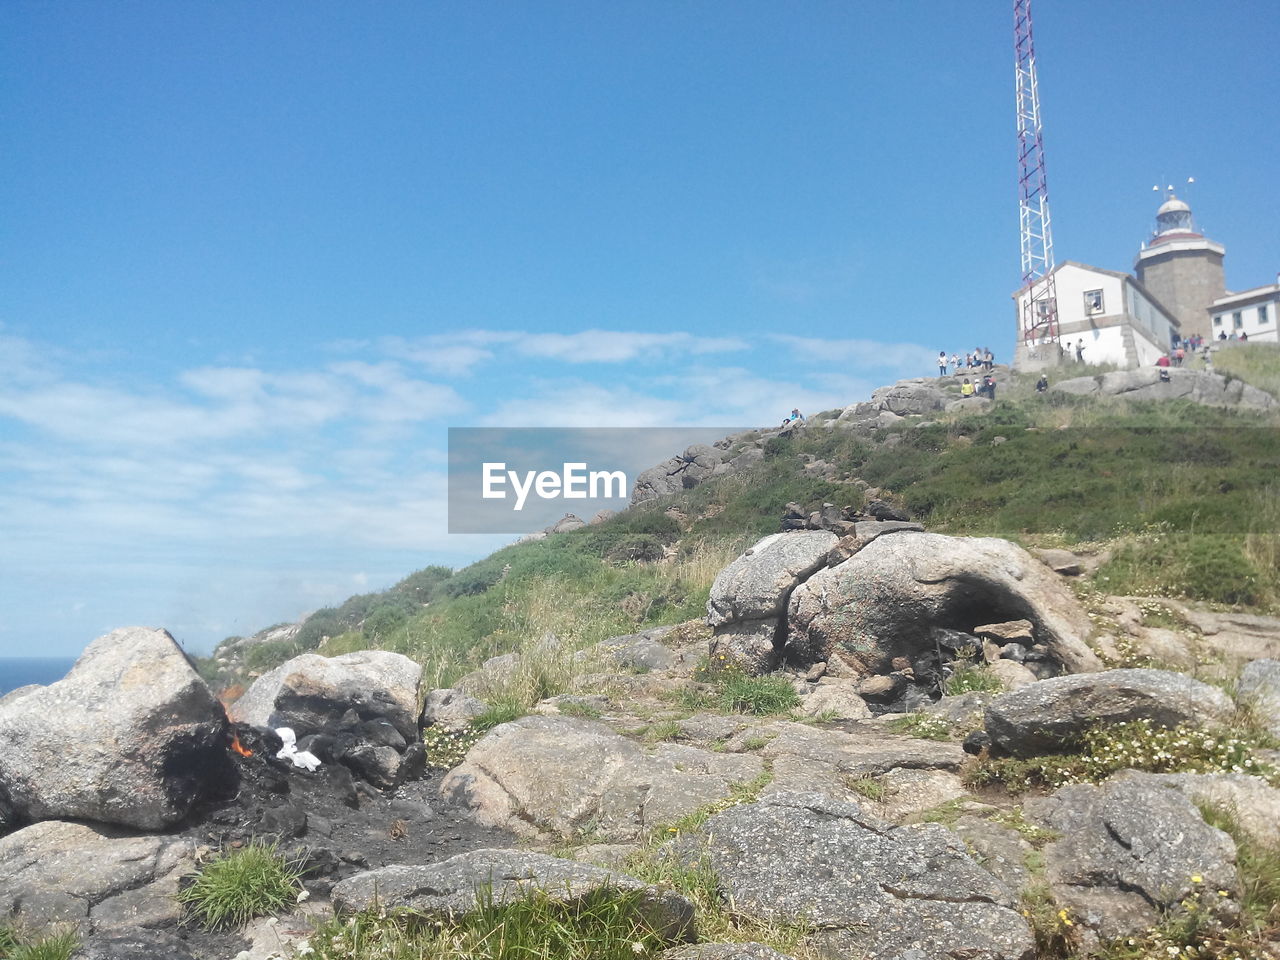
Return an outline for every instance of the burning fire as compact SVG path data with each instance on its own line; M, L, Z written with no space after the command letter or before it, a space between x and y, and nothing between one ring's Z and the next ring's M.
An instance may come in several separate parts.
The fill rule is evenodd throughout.
M253 756L253 752L245 748L240 742L237 734L233 732L230 746L233 751L243 757L249 757Z

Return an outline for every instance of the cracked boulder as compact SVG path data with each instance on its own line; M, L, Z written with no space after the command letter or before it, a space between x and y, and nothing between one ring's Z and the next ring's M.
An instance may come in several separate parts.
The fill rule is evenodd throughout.
M985 708L985 728L996 748L1014 756L1031 756L1060 749L1063 743L1099 723L1118 723L1147 719L1160 726L1173 727L1182 724L1219 725L1229 720L1235 710L1232 702L1221 690L1180 673L1148 669L1121 669L1046 679L996 697Z
M1050 796L1026 801L1022 809L1028 820L1056 831L1062 837L1045 848L1045 875L1055 899L1075 917L1077 925L1104 940L1154 928L1163 912L1198 893L1209 910L1228 918L1236 909L1241 885L1235 864L1236 848L1228 834L1207 825L1191 801L1177 791L1138 781L1113 780L1099 785L1080 784L1063 787Z
M835 534L824 530L803 530L770 535L760 540L722 570L713 583L707 605L708 623L715 632L711 644L712 659L722 659L751 674L766 673L777 665L779 626L792 592L796 586L825 565L827 556L838 540Z
M637 908L660 935L675 942L693 939L694 908L687 899L671 891L659 890L623 873L530 851L507 849L484 849L464 853L430 865L393 865L362 873L337 883L331 896L336 911L348 914L375 908L386 910L405 908L428 920L454 918L476 910L478 890L490 891L494 905L516 901L537 892L558 903L575 904L604 889L638 894Z
M441 795L463 806L479 823L504 828L526 837L571 837L590 830L608 843L637 840L652 827L672 821L731 794L735 786L757 779L765 768L759 756L718 753L686 745L665 743L649 750L600 723L561 716L530 716L497 727L472 747L463 763L453 769L440 786Z
M920 532L878 537L841 564L817 572L793 591L788 609L787 661L801 665L838 659L861 674L888 673L897 657L916 664L936 654L938 630L969 634L980 625L1027 619L1032 624L1037 648L1046 665L1069 672L1101 669L1101 663L1084 642L1092 629L1086 614L1068 588L1050 571L1015 544L996 538L965 538Z
M227 723L224 710L172 637L164 630L130 626L110 632L91 643L64 679L3 703L0 714L0 820L81 819L157 830L182 820L197 802L235 791L236 772L227 754Z
M233 720L270 728L291 727L300 738L309 734L324 733L352 710L360 721L388 721L406 741L417 738L417 698L422 666L401 654L377 650L366 650L329 658L308 652L259 677L230 710Z
M1017 908L1014 894L970 857L961 841L939 824L897 827L864 813L859 806L812 793L785 793L731 808L711 817L699 832L672 843L672 852L690 866L705 862L715 874L723 892L736 912L768 921L815 927L814 937L826 956L851 960L951 960L960 956L993 960L1031 960L1035 940Z
M59 821L43 821L0 839L0 919L37 928L61 922L77 925L81 930L161 927L175 924L181 916L176 897L180 877L195 870L191 840L164 836L125 836L109 828Z
M727 466L723 461L726 452L706 444L695 444L688 447L684 452L640 473L634 485L630 502L633 506L647 501L659 499L692 487L710 478L727 472Z

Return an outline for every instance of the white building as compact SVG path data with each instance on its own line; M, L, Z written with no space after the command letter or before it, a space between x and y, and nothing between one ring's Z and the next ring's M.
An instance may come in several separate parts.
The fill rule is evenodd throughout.
M1213 301L1207 310L1211 321L1210 329L1213 340L1238 338L1244 333L1249 341L1278 342L1280 336L1277 332L1278 318L1280 311L1280 275L1276 283L1226 295Z
M1083 361L1095 364L1111 364L1128 368L1151 365L1171 350L1174 336L1179 333L1178 321L1157 300L1130 275L1073 261L1065 261L1054 268L1053 275L1056 292L1059 341L1069 360L1075 360L1078 345L1083 347ZM1014 295L1018 317L1024 316L1030 291L1025 287ZM1020 343L1015 364L1021 368L1034 369Z

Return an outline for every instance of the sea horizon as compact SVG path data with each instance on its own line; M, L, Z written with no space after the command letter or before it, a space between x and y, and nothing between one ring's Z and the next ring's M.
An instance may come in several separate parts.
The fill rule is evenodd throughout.
M76 661L77 656L62 656L60 657L0 657L0 697L18 688L32 684L46 685L62 679Z

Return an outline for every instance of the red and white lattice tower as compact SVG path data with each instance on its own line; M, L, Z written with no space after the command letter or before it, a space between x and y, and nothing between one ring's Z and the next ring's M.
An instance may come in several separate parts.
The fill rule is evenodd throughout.
M1054 261L1032 25L1031 0L1014 0L1017 121L1019 168L1019 196L1022 280L1024 293L1020 295L1020 318L1019 345L1034 350L1036 344L1057 344L1059 331L1056 293L1054 279Z

